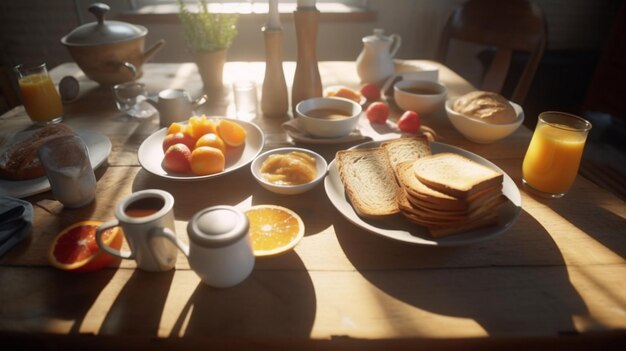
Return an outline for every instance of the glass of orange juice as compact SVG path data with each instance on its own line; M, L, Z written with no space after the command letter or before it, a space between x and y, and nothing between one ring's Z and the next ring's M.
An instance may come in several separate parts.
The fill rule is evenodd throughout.
M591 128L591 123L580 117L562 112L548 111L540 114L536 128L523 161L523 183L534 193L547 198L559 198L566 194L573 183L577 175L584 147L588 133Z
M32 121L38 124L44 124L57 123L62 120L63 108L60 96L48 73L45 63L31 66L27 65L17 65L14 69L17 74L21 97L26 111Z

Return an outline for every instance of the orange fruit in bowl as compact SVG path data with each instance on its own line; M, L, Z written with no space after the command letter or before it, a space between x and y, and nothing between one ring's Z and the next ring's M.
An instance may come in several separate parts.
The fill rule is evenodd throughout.
M244 144L246 139L247 134L245 129L237 123L227 119L223 119L218 122L217 127L217 133L227 145L233 147L237 147Z
M285 207L273 205L256 205L246 210L245 213L250 223L250 229L249 229L252 246L255 256L267 256L274 255L285 252L291 249L301 240L304 235L304 224L301 218L293 211Z
M171 123L167 130L166 135L180 133L184 132L186 126L182 124L177 122L172 122L174 123Z
M197 148L203 146L208 146L213 147L219 149L224 153L226 153L226 146L224 142L217 134L213 133L207 133L202 136L197 140L195 144L195 148Z
M94 271L108 266L119 259L101 250L97 244L95 235L97 227L104 222L89 220L75 223L62 230L55 238L52 243L49 250L49 261L55 267L63 270L83 272ZM115 227L104 231L102 236L103 242L113 249L120 250L123 240L123 234L121 228Z
M203 175L208 175L218 173L224 171L225 165L225 157L223 152L217 148L209 146L201 146L196 148L192 151L190 161L191 171L196 175L202 176Z
M197 140L202 136L209 133L216 133L216 126L214 121L208 118L204 115L200 116L193 116L189 118L189 122L187 127L187 131L193 138Z

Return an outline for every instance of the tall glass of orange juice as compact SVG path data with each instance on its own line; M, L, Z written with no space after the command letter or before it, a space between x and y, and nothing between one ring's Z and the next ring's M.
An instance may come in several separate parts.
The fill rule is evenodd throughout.
M566 194L573 183L577 175L587 135L592 126L589 122L582 118L568 113L549 111L539 114L538 122L523 162L523 182L532 192L548 198L559 198Z
M17 74L21 97L26 111L33 122L40 124L58 123L62 120L63 108L60 96L46 69L46 63L33 66L19 65L14 68Z

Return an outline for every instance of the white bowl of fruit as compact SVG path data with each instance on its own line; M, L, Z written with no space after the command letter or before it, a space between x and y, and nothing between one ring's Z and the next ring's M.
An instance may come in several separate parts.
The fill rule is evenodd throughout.
M240 168L250 163L262 150L264 143L264 137L262 131L253 123L218 117L208 117L203 115L190 117L186 122L174 122L167 128L159 130L146 139L139 148L138 156L140 164L149 172L162 177L177 180L196 180L209 178L222 175Z

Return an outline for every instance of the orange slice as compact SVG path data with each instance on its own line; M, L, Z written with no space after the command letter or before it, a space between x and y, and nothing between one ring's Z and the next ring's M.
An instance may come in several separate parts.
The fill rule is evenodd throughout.
M223 119L218 122L217 129L217 133L227 145L233 147L237 147L245 143L247 133L243 127L237 123L226 119Z
M256 205L244 211L250 223L250 235L255 256L267 256L279 254L292 249L301 240L304 235L304 224L300 217L293 211L284 207L273 205Z
M90 220L78 222L62 230L55 238L50 246L49 255L49 261L55 267L63 270L84 272L97 270L109 265L118 259L101 250L96 241L95 234L96 228L104 222ZM118 249L122 246L123 237L122 230L118 227L106 230L103 234L103 242L114 249Z

